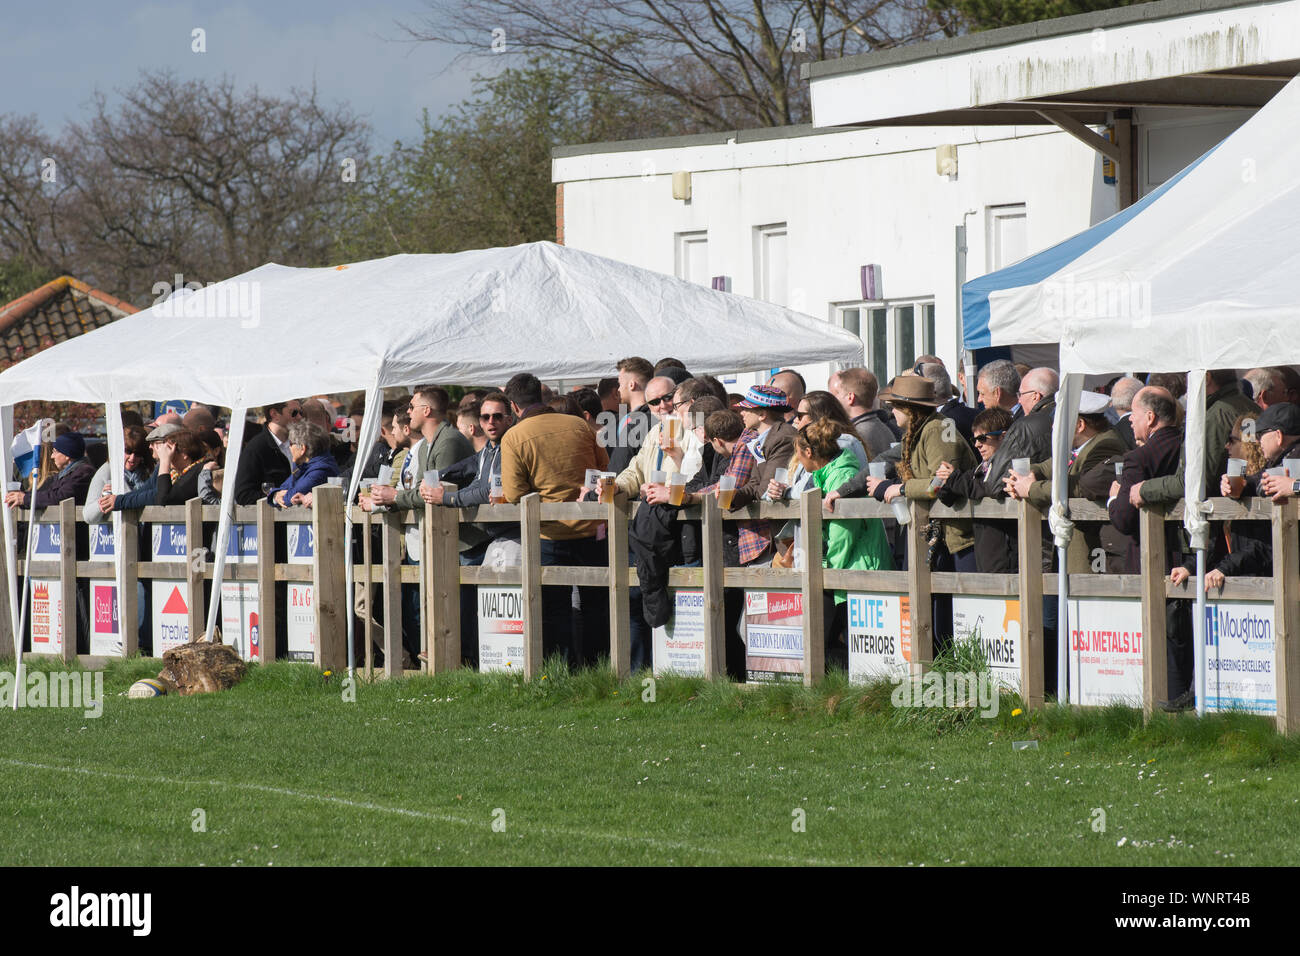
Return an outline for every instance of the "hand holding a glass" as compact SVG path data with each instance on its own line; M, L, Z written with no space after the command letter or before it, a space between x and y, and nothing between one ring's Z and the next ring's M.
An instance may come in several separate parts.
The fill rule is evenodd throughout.
M1245 474L1246 460L1229 458L1227 462L1227 471L1221 481L1220 491L1225 497L1234 498L1240 498L1245 486Z
M777 468L769 482L765 493L765 497L774 501L781 500L784 496L789 486L788 481L789 476L787 468Z
M1034 480L1032 475L1009 474L1004 480L1004 487L1009 497L1016 500L1022 500L1027 498L1028 492Z
M1267 468L1260 482L1260 490L1274 501L1282 501L1291 495L1293 486L1293 479L1287 476L1285 467Z
M868 494L874 496L877 487L885 480L886 468L886 462L871 462L868 466L868 477L866 481L866 489Z
M662 470L655 470L650 472L647 482L642 485L640 490L644 500L651 504L667 504L669 499L668 474Z

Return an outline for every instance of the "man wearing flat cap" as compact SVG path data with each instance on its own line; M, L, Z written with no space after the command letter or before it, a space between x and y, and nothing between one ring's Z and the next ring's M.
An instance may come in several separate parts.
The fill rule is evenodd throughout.
M69 498L74 498L78 505L83 505L96 468L85 458L85 439L74 430L55 437L51 458L58 471L33 493L18 491L8 492L4 499L9 507L26 507L47 508Z
M1081 392L1068 469L1068 497L1081 497L1105 500L1115 476L1114 462L1121 459L1128 450L1123 438L1109 425L1104 413L1109 403L1105 396L1095 392ZM1005 486L1012 499L1027 499L1042 511L1050 506L1053 463L1050 459L1031 465L1031 474L1026 476L1010 475L1005 479ZM1091 555L1102 546L1099 525L1087 524L1072 540L1067 557L1068 570L1072 573L1085 573L1091 570Z
M1300 458L1300 406L1287 402L1272 404L1260 413L1255 422L1255 436L1265 457L1265 468L1270 469L1281 466L1286 459ZM1268 476L1262 471L1257 475L1248 477L1246 483L1249 494L1271 497L1275 501L1281 501L1288 497L1300 494L1300 475L1282 476Z

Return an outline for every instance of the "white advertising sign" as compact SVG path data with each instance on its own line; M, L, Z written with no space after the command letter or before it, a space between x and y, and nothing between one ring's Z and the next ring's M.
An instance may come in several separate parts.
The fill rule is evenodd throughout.
M863 684L878 680L890 680L908 675L911 655L910 612L908 596L849 593L847 599L848 676L851 683Z
M674 602L674 612L667 624L653 629L653 671L657 676L669 672L681 675L703 676L706 672L704 629L704 591L679 589L671 591Z
M187 581L155 580L151 583L152 632L154 641L153 655L159 657L169 650L189 642L189 595Z
M977 640L983 648L993 677L1003 687L1019 692L1021 685L1021 660L1022 650L1020 600L995 597L953 595L953 627L955 640Z
M755 682L803 681L803 612L801 591L745 591L745 628L747 681Z
M257 582L233 581L223 581L221 590L222 636L224 642L234 647L244 661L261 661L261 639L259 622L258 587Z
M480 672L504 670L522 671L524 663L524 632L522 588L481 586L477 590L478 605L479 667Z
M1271 602L1220 601L1206 603L1206 709L1213 711L1241 710L1264 715L1277 715L1277 701L1273 607Z
M1141 600L1098 597L1069 599L1070 636L1068 645L1071 698L1074 703L1089 706L1119 704L1140 708L1143 694L1143 639Z
M31 653L60 656L63 652L63 626L62 607L63 599L61 581L57 579L37 579L33 578L30 587L30 612Z

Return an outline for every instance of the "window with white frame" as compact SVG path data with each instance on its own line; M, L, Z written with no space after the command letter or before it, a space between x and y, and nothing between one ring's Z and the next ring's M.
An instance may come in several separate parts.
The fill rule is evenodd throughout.
M834 306L838 324L861 338L864 345L864 365L875 374L882 386L900 372L912 368L918 355L934 354L935 330L935 307L932 299L901 299L876 302L841 303Z
M987 271L992 272L1019 261L1028 255L1027 215L1025 204L986 206L987 242Z
M789 306L787 242L787 223L778 223L756 227L754 231L754 259L755 297L765 301L784 306Z
M707 286L711 285L711 277L708 267L707 231L679 232L675 236L675 275L679 278Z

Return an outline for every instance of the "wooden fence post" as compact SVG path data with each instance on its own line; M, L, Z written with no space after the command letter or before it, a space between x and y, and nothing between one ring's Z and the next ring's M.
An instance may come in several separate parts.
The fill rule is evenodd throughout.
M1139 510L1140 557L1143 640L1143 712L1147 718L1153 713L1156 700L1166 696L1168 684L1166 644L1165 533L1165 512L1162 506L1146 505Z
M62 597L62 629L63 633L62 660L68 664L76 659L78 638L77 622L76 561L76 528L75 524L76 506L74 499L68 498L60 502L58 507L60 538L60 577Z
M115 548L120 548L123 559L122 593L118 595L119 626L121 630L123 653L124 658L131 658L137 655L139 648L138 552L139 532L139 510L121 511L121 539L115 542Z
M824 595L822 495L820 489L812 486L804 491L800 499L800 523L805 562L802 586L802 596L804 629L803 638L803 666L805 686L810 686L824 677L825 672Z
M437 673L461 667L459 529L459 510L425 502L422 565L426 599L424 624L427 635L429 671ZM444 490L455 491L454 484L443 483Z
M1021 697L1027 709L1038 709L1044 705L1044 669L1042 538L1042 512L1026 500L1021 500L1017 518L1018 559L1021 629Z
M383 513L381 535L381 551L383 568L382 599L384 619L384 672L389 677L401 677L403 673L402 617L403 613L401 592L402 544L403 535L402 518L399 512L389 511Z
M523 600L524 656L524 669L527 678L534 679L541 674L544 654L540 551L540 494L533 492L523 497L520 502L521 513L520 524L522 556L521 575L521 588Z
M1274 663L1277 708L1276 725L1280 733L1291 734L1300 729L1300 545L1297 533L1297 503L1295 498L1272 504L1273 590L1275 654Z
M712 680L726 675L725 565L723 547L723 518L715 495L705 495L702 505L702 545L704 612L705 677Z
M319 668L339 670L347 665L347 618L343 615L351 613L351 595L346 594L345 545L350 549L350 541L346 540L343 506L343 488L331 485L320 485L313 489L312 524L314 536L313 576L316 629L316 664Z
M911 522L899 529L906 537L909 613L910 617L912 658L910 671L915 678L923 675L933 659L933 622L931 581L928 563L928 544L925 537L925 528L929 521L930 502L922 499L910 500Z
M258 541L257 567L259 627L259 658L261 663L275 662L277 654L277 614L275 565L276 549L274 511L269 501L265 497L257 502L256 522Z
M202 499L195 497L186 501L184 505L187 555L185 575L189 597L187 618L190 643L202 640L206 627L206 611L204 591L204 583L206 563L203 541ZM219 601L220 593L214 593L211 600Z
M620 500L616 494L607 507L607 535L609 575L608 593L610 643L610 666L618 679L626 678L630 672L630 603L628 578L629 566L629 507L627 499Z

